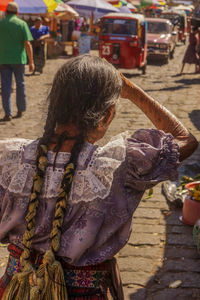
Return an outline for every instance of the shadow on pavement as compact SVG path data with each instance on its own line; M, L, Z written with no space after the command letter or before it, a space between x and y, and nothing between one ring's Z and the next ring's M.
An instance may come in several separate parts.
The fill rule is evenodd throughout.
M145 89L146 92L161 91L174 91L184 89L190 88L183 84L182 85L178 85L176 86L163 88L153 89Z
M184 79L184 78L179 80L175 80L175 83L177 83L177 86L162 88L155 89L151 89L145 90L146 92L161 91L172 91L184 89L188 89L190 86L191 85L197 84L198 86L200 83L200 78ZM173 75L172 77L177 77L182 75L179 74L175 74L177 75Z
M194 243L192 234L193 226L186 225L179 220L182 214L182 201L174 201L174 198L166 197L166 193L162 188L162 193L164 194L168 209L161 209L162 214L164 217L164 224L166 229L162 247L164 251L162 257L160 257L162 265L155 270L153 275L144 286L128 296L130 300L200 300L200 256ZM195 158L200 156L200 146L192 156L185 161L186 162L179 167L179 178L186 174L189 176L193 177L200 172L200 162ZM180 285L175 288L169 288L170 283L180 280ZM200 110L190 113L200 115ZM161 221L158 222L162 225ZM199 120L198 127L200 124Z
M184 84L184 85L199 84L200 84L200 78L193 78L191 79L184 79L176 80L175 82Z
M190 119L196 128L200 131L200 110L194 110L188 114Z
M122 72L125 77L129 79L133 77L137 77L141 76L141 73L128 73Z
M157 59L159 58L152 59L154 58L149 59L148 57L147 63L148 65L161 66L165 65L167 63L162 59Z
M193 226L182 224L179 219L181 215L181 209L174 207L172 203L168 203L170 213L168 217L164 209L162 212L165 217L166 227L166 242L163 257L160 257L163 261L162 267L158 268L154 275L150 279L144 287L138 290L129 296L129 300L175 300L173 299L182 300L200 300L200 291L199 287L200 277L199 268L200 270L199 261L199 256L193 242L192 233ZM169 285L179 280L180 285L176 288L169 288Z

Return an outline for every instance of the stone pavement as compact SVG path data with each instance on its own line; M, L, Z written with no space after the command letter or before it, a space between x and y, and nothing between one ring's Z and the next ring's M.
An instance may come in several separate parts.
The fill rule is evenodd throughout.
M195 300L200 299L200 258L194 245L192 237L192 227L184 224L179 221L179 217L181 214L181 210L170 206L160 192L161 186L157 186L154 190L154 194L152 198L141 202L133 217L133 232L127 246L121 250L119 262L126 295L125 299L140 300L170 300L175 298L178 300ZM177 280L181 280L182 284L176 288L169 288L169 284Z
M174 300L200 300L200 261L192 237L192 227L185 225L178 220L182 210L177 209L167 202L161 192L161 184L154 188L152 199L142 200L134 215L133 222L133 232L127 244L121 251L119 255L119 262L125 293L125 300ZM185 49L184 45L176 48L174 59L167 65L158 65L154 64L148 65L147 74L141 76L138 71L128 72L127 76L144 89L178 116L181 120L196 136L200 141L200 122L199 93L200 75L192 73L192 66L187 69L188 73L180 77L176 75L180 70L181 62ZM26 82L28 101L28 111L22 119L15 119L8 124L0 124L0 138L19 137L34 139L41 135L44 122L44 116L46 103L45 98L48 92L54 74L57 68L64 63L65 59L49 60L42 76L27 77ZM148 128L152 126L151 122L131 103L125 100L120 100L117 115L102 143L106 142L114 135L125 130L133 131L139 128ZM0 275L5 267L7 258L7 252L5 247L0 247ZM198 160L200 148L187 160L191 162ZM181 285L176 288L169 288L170 283L181 279ZM1 107L0 113L3 114Z

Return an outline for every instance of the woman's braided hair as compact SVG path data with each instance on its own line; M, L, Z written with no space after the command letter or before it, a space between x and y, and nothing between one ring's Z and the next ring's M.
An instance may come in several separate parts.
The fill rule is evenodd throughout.
M96 56L87 55L83 55L71 59L59 69L55 76L49 96L49 105L47 118L43 136L39 140L36 158L36 172L33 181L32 193L26 218L27 226L23 239L24 250L21 256L22 269L22 273L29 276L29 283L31 282L29 290L25 289L28 281L24 278L23 285L19 278L15 280L19 283L17 298L15 293L13 298L9 296L10 299L25 299L29 293L31 300L46 299L51 299L49 291L57 293L57 299L67 299L65 287L64 278L59 264L55 259L54 254L58 252L60 244L61 231L67 204L67 199L69 195L79 154L89 131L97 128L100 122L105 116L111 106L115 104L120 94L122 82L119 74L112 65ZM36 273L33 268L30 263L31 249L31 243L35 233L35 218L39 202L39 198L48 162L47 159L48 145L55 136L55 130L56 124L67 124L72 121L80 133L73 146L70 160L65 167L64 175L62 181L60 190L56 204L52 230L50 235L51 241L51 249L45 253L43 263ZM64 141L71 138L67 132L63 132L57 139L57 144L55 151L58 153ZM43 279L48 277L45 274L54 279L51 284ZM56 283L60 285L60 291L57 286L54 290L51 286ZM55 272L57 275L57 281L55 278ZM12 287L12 291L17 290ZM58 279L58 273L60 274Z

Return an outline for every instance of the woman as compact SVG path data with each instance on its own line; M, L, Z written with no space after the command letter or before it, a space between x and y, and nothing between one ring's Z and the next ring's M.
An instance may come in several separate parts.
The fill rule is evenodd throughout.
M200 69L200 62L197 50L198 42L198 36L197 38L198 29L197 27L193 27L190 34L189 39L189 44L184 55L183 61L182 64L182 68L180 74L184 73L183 72L184 67L186 63L191 64L195 64L195 72L198 73Z
M1 201L0 228L0 242L9 244L10 257L6 271L1 280L0 299L55 299L86 300L124 299L118 268L114 256L127 243L131 230L132 216L145 190L164 180L176 178L178 163L193 153L197 146L197 141L180 122L171 113L134 84L129 81L104 59L90 55L82 55L69 60L56 74L49 97L50 103L44 133L41 139L35 141L25 140L14 140L7 144L1 163L0 197ZM120 95L139 107L158 129L141 129L128 137L124 134L120 134L103 147L98 147L95 143L104 136L115 114L116 104Z
M50 36L49 31L49 27L44 25L42 25L42 19L39 17L38 16L35 20L34 26L31 27L30 30L32 34L34 40L32 43L33 48L33 52L35 68L35 69L33 73L34 76L35 72L43 73L43 69L45 65L46 56L45 51L45 39L49 37Z

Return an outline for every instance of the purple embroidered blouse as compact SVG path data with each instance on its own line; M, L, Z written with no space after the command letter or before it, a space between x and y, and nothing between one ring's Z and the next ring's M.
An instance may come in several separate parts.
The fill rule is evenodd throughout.
M79 156L78 163L72 186L62 230L61 243L58 255L63 257L69 263L75 265L86 265L100 263L113 257L128 241L131 231L131 223L133 214L139 203L145 190L164 180L177 178L178 156L178 146L171 135L155 129L141 129L128 138L125 133L119 135L112 139L109 143L102 147L86 143ZM12 139L1 142L4 146L0 162L0 242L5 243L13 243L22 248L22 239L26 226L25 216L26 216L35 168L35 154L37 146L37 141L21 139ZM48 165L40 199L40 203L36 218L36 231L32 247L41 252L47 251L50 243L49 236L51 229L55 205L63 173L63 168L70 157L70 153L60 152L56 161L56 167L53 171L53 165L55 153L48 151Z

